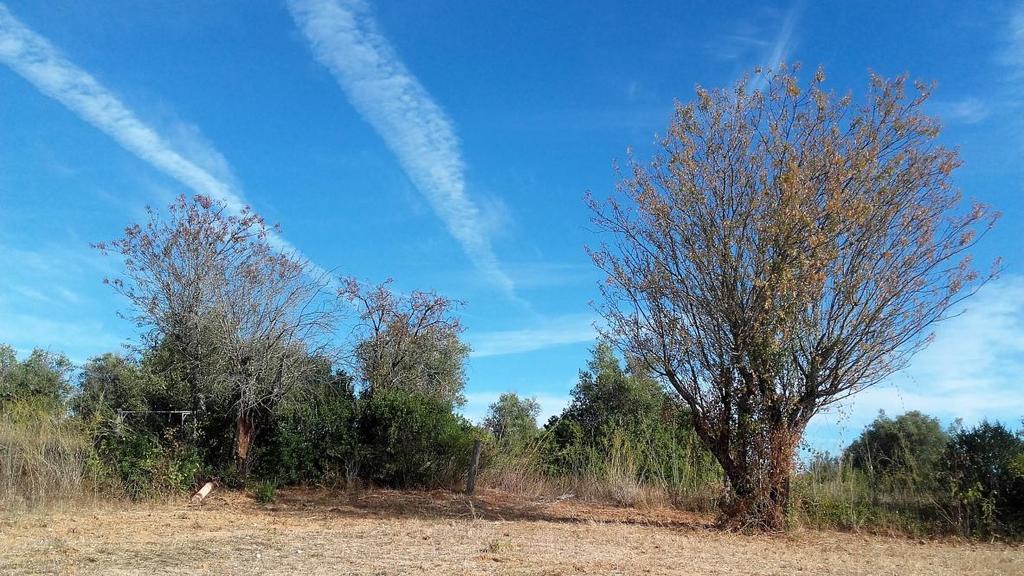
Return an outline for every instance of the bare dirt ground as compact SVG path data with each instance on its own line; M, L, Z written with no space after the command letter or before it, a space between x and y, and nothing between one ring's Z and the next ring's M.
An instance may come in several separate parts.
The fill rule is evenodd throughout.
M279 492L276 504L260 505L242 493L218 492L200 507L183 503L96 505L73 510L0 517L0 574L386 574L726 574L1001 574L1024 575L1024 548L1019 545L926 541L807 530L780 536L754 536L719 532L708 526L708 517L667 509L636 510L581 503L572 500L524 503L496 491L483 490L472 499L451 492L417 493L382 491L351 493L293 489Z

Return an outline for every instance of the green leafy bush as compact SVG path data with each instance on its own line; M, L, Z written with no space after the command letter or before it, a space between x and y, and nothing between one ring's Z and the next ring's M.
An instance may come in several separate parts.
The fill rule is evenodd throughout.
M490 405L486 416L483 422L483 427L488 430L496 441L503 446L521 446L535 439L539 431L537 426L536 419L540 412L540 405L534 398L520 398L516 393L504 393L499 396L498 400Z
M132 499L139 499L171 493L188 491L194 486L202 468L202 461L198 452L186 442L175 439L176 429L168 428L163 439L147 430L122 425L117 429L103 435L97 440L94 470L101 479L112 485L115 490Z
M90 462L90 474L98 483L130 498L136 499L189 490L195 483L202 467L202 459L195 442L197 427L194 415L166 412L185 408L174 397L172 388L145 363L113 354L106 354L87 361L80 375L78 392L71 400L70 405L73 412L85 426L94 447L94 454Z
M38 349L33 351L25 360L19 361L10 346L0 344L0 407L7 403L30 398L47 403L50 409L56 411L62 410L70 392L71 388L68 377L74 367L68 358L61 354L57 354Z
M467 469L477 431L464 417L453 413L449 403L423 394L396 389L364 395L357 426L362 450L360 462L363 477L373 482L393 487L449 487L459 480Z
M581 372L579 382L572 392L573 400L560 417L553 418L546 427L542 452L547 474L558 476L605 478L621 483L627 471L635 483L665 488L676 498L706 500L712 486L720 486L721 471L710 454L703 448L691 426L688 413L661 385L638 367L628 365L624 370L609 344L601 342L595 349L587 371Z
M959 430L953 435L945 454L942 477L955 500L954 513L964 533L974 534L1024 533L1024 477L1020 464L1024 456L1024 439L1001 424L985 421L973 428Z
M911 411L892 419L881 413L845 451L845 456L855 468L865 473L868 480L879 487L887 483L891 489L919 488L929 490L936 486L938 466L943 457L949 438L937 418L930 417L916 411Z
M324 483L335 484L341 481L350 482L356 470L358 451L358 439L356 434L357 402L351 378L343 372L338 372L328 379L313 382L285 400L275 409L273 422L264 435L263 446L257 457L256 475L289 484L302 483Z
M276 497L276 486L273 482L267 481L262 481L257 483L252 487L252 491L257 502L263 504L271 503L275 501Z

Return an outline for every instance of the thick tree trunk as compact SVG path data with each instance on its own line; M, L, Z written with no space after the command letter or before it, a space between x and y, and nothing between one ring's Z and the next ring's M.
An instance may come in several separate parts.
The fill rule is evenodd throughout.
M760 473L769 476L755 483L738 487L730 480L733 490L721 507L721 526L731 529L755 529L771 531L780 531L785 528L790 494L790 479L788 471L784 474L778 474L773 471L764 470Z
M243 476L247 475L249 471L250 455L251 446L255 431L252 419L247 415L243 413L238 416L236 423L235 456L239 469Z
M721 525L731 529L753 529L777 531L785 529L790 500L790 488L796 445L801 435L785 429L770 432L755 442L746 445L748 453L738 455L731 460L735 463L729 467L724 466L730 489L721 506Z

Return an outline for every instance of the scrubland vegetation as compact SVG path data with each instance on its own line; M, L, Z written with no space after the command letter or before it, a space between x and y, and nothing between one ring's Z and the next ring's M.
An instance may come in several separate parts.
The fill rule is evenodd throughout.
M58 353L39 350L19 359L11 347L0 346L0 502L6 510L29 510L85 500L165 504L212 480L235 502L243 493L268 510L310 487L329 489L336 499L360 502L367 488L412 491L445 490L448 499L462 489L476 445L482 446L478 484L488 497L460 501L470 517L524 512L487 503L496 497L553 508L584 504L667 511L670 525L683 513L735 531L779 531L804 527L890 534L1012 540L1024 535L1024 428L1024 422L948 425L919 412L879 417L839 454L798 456L806 425L814 415L899 371L929 340L930 329L998 272L975 272L968 253L998 217L985 206L964 207L949 177L959 163L956 152L936 144L938 122L921 111L930 89L873 76L862 106L825 89L822 70L801 87L798 68L782 67L757 90L746 79L731 90L699 90L696 103L679 106L660 155L648 165L633 159L615 198L589 201L602 241L589 252L604 273L601 331L564 411L539 425L537 402L502 393L479 424L462 417L467 355L457 302L432 292L396 290L389 281L376 285L322 271L270 241L268 224L248 209L237 211L205 196L183 197L96 249L120 261L122 273L105 281L126 300L140 336L122 351L100 355L77 367ZM483 553L500 557L507 544L494 534ZM608 532L609 540L633 536Z
M537 403L510 393L502 395L479 426L454 413L454 405L422 393L396 389L373 394L355 389L353 377L322 364L319 375L274 408L256 439L250 473L242 474L230 450L234 423L229 405L208 402L205 415L176 412L188 404L160 374L151 356L137 361L109 353L86 363L72 386L69 364L63 357L40 351L19 362L9 347L0 348L0 391L0 499L6 507L20 510L106 498L151 502L187 495L206 479L218 479L223 487L246 490L261 502L273 502L278 488L301 485L337 488L462 489L475 439L485 442L479 484L531 501L567 499L641 508L669 507L704 513L713 512L725 492L723 471L694 434L684 408L653 379L619 362L608 343L599 343L573 391L571 405L543 426L536 425ZM1024 435L995 422L944 429L936 419L912 411L892 419L881 414L841 455L815 455L798 464L794 477L794 500L788 516L793 526L914 535L954 535L983 538L1020 536L1024 528Z

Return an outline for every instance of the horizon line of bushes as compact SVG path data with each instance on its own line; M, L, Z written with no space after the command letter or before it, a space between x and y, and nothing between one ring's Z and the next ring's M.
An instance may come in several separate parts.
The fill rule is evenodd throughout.
M572 393L572 401L561 414L538 426L539 405L532 399L503 393L478 426L456 412L459 400L399 387L374 391L320 357L307 380L278 402L262 425L249 470L241 470L233 453L235 425L230 401L206 397L196 411L188 399L186 383L174 377L159 349L135 358L107 353L85 363L72 386L73 366L63 356L37 350L19 362L10 346L0 346L0 500L10 504L70 497L85 491L135 499L193 490L200 481L216 478L228 487L253 489L262 499L273 498L273 487L301 484L411 488L453 488L462 483L475 440L483 440L482 483L532 496L553 493L627 504L668 503L689 509L711 511L725 490L722 470L696 437L684 408L658 382L628 362L624 367L607 343L599 343ZM913 411L892 419L883 413L839 455L816 454L794 474L793 521L817 526L850 529L885 529L922 534L954 533L966 536L1019 536L1024 530L1024 432L986 421L969 428L956 424L944 430L937 419Z

